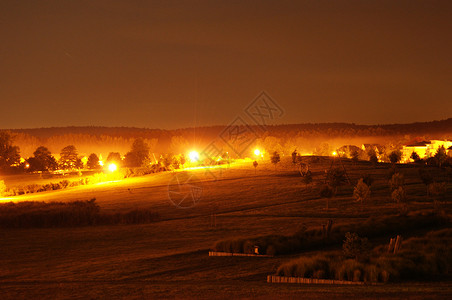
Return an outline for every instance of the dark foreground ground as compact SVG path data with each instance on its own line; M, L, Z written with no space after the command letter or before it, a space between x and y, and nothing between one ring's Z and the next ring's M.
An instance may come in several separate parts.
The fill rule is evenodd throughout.
M0 299L43 299L196 298L210 299L221 298L311 298L316 299L335 298L450 299L452 295L452 281L448 278L426 282L414 282L394 283L376 286L340 286L277 284L266 283L266 276L275 272L279 265L293 258L316 253L309 252L270 258L242 257L208 257L208 250L216 240L228 237L251 236L266 234L292 234L301 226L319 226L331 217L335 223L359 222L370 216L380 216L397 213L397 208L390 199L386 178L388 166L373 167L367 164L344 164L353 182L366 172L375 176L371 202L361 208L352 197L352 187L343 186L335 199L331 200L329 210L325 211L325 199L318 198L318 190L323 179L323 171L331 166L329 161L321 161L311 167L314 172L314 184L306 189L297 172L288 164L283 164L275 171L274 167L262 163L255 174L251 165L244 164L225 170L214 170L216 178L201 170L191 171L202 181L202 196L195 206L188 209L178 209L168 199L168 184L175 174L170 173L151 175L121 182L15 198L14 200L57 201L87 200L95 197L103 210L114 212L139 208L148 208L160 214L162 221L143 225L125 225L61 228L0 229ZM399 166L406 178L410 210L432 210L432 202L426 198L425 186L418 180L417 169ZM212 222L212 213L216 213L216 227ZM388 239L384 238L373 243L386 243ZM443 208L450 214L448 203ZM323 251L336 249L319 249Z

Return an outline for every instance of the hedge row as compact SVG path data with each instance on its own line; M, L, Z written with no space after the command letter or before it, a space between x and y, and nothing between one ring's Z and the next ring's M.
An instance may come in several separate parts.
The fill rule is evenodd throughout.
M438 231L429 233L425 237L417 238L412 238L404 241L401 250L396 254L386 253L387 246L380 246L374 249L367 260L363 261L359 261L355 259L347 259L343 256L333 255L319 255L312 257L302 257L291 261L280 266L277 271L277 275L282 276L355 281L376 282L382 282L408 280L430 280L439 278L445 275L450 275L452 268L452 249L450 246L452 242L452 229L449 228Z
M354 232L361 236L365 236L371 238L380 236L401 234L418 229L436 228L449 223L448 218L433 213L421 214L418 213L405 216L389 216L376 218L372 217L361 223L333 226L331 233L326 237L321 228L315 228L307 230L301 230L290 236L278 235L269 235L247 238L231 238L218 241L213 246L214 251L222 252L243 253L254 253L254 247L258 246L261 254L276 255L294 253L318 248L326 246L337 245L341 244L344 239L347 232Z
M60 227L71 227L100 225L123 224L140 224L153 222L160 219L159 214L148 210L140 209L122 213L103 213L93 198L92 200L86 201L62 202L50 202L50 203L31 201L15 203L12 202L0 205L0 227L5 228L37 228Z

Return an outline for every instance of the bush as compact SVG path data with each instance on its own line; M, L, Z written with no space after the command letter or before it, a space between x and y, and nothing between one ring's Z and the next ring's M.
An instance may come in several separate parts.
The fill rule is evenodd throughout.
M323 198L332 198L334 196L334 192L333 188L328 185L323 185L320 191L320 197Z
M407 199L405 190L403 186L399 186L397 189L393 190L392 194L391 195L392 200L398 204L402 204L406 202Z
M392 192L400 187L404 185L404 178L403 174L398 173L394 173L396 174L393 174L389 182L390 187L391 191Z
M2 198L5 194L7 190L7 188L3 180L0 180L0 196L2 196Z
M389 155L389 158L390 162L394 164L400 161L402 156L402 152L399 150L394 150L396 151L392 151Z
M356 233L352 233L348 232L345 235L345 239L343 245L343 251L345 258L361 259L368 256L369 246L367 238L360 238Z
M26 193L34 193L38 192L41 188L41 186L37 184L29 184L31 185L27 185L24 189Z
M285 264L281 265L277 270L277 275L281 276L296 277L305 277L307 278L316 276L318 279L321 275L323 278L327 278L330 274L330 265L333 263L327 257L318 255L313 257L301 257L295 260Z
M0 205L0 227L7 228L35 228L58 227L65 227L86 226L114 224L139 224L153 222L159 220L159 215L146 210L136 210L124 213L111 214L101 213L100 208L95 201L95 198L88 201L60 202L53 202L49 203L32 201L15 203L12 202Z
M346 258L335 255L331 256L323 255L318 255L310 258L302 257L290 261L281 265L277 270L277 275L282 276L289 276L313 278L322 278L353 281L380 282L407 280L429 280L440 278L444 275L448 275L452 269L452 249L450 245L452 241L452 229L449 228L429 233L425 236L420 238L412 238L404 241L402 249L396 254L388 254L386 251L386 245L374 248L371 257L365 262L360 262L355 259Z
M354 232L360 236L365 236L371 238L386 235L402 234L405 232L410 232L417 229L426 229L437 228L441 226L447 226L450 224L449 219L432 212L427 214L413 214L401 216L391 216L375 218L369 218L363 222L353 224L339 225L333 226L332 230L328 238L325 238L321 228L302 229L289 236L277 235L269 235L247 238L224 239L216 242L213 246L213 251L226 252L238 251L241 253L254 253L254 245L258 246L261 253L267 253L268 248L277 255L294 253L331 245L341 245L346 238L346 232Z
M369 199L371 191L370 190L369 186L365 183L364 182L362 178L360 178L355 188L354 189L353 195L356 200L357 201L362 203L367 201Z
M429 184L428 187L429 193L430 195L440 197L445 195L447 190L447 187L445 182L440 182L442 183L436 182Z

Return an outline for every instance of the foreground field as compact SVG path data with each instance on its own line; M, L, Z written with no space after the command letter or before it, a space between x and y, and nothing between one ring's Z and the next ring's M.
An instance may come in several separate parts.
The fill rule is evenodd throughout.
M247 257L208 257L207 252L217 240L232 237L271 234L291 234L303 226L321 226L331 217L335 224L359 222L370 216L395 215L399 209L390 199L387 181L388 165L374 167L366 163L344 162L352 183L364 174L371 174L375 178L370 202L362 206L356 203L352 196L352 187L347 185L340 188L337 196L330 201L329 210L325 210L325 199L319 199L319 190L324 178L324 171L330 167L331 161L325 158L311 164L315 182L307 187L302 183L299 173L286 158L276 169L271 165L261 162L256 173L250 162L234 165L230 168L198 169L187 172L163 173L128 179L123 181L15 197L0 201L66 201L95 199L103 211L114 212L145 208L161 214L161 221L143 225L123 225L70 228L0 229L0 298L115 298L172 297L223 298L228 296L241 297L276 297L343 298L348 297L387 298L450 298L452 288L449 279L425 283L401 283L370 287L345 287L269 284L265 282L266 276L274 273L281 264L301 255L310 255L314 252L265 258ZM433 210L432 200L426 197L426 189L418 177L417 169L411 166L399 166L398 170L404 174L411 211ZM179 208L175 206L176 177L182 180L187 173L201 193L194 203L184 202L189 208ZM442 203L442 209L450 214L450 205ZM417 231L409 234L418 235L424 233ZM387 243L385 239L373 243Z

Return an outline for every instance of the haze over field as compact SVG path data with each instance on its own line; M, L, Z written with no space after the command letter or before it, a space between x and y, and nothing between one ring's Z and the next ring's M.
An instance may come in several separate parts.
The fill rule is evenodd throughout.
M193 148L202 149L214 141L219 142L224 151L231 151L231 155L235 155L230 147L226 145L221 135L230 126L196 127L172 130L120 127L92 127L68 127L24 129L11 129L15 136L14 141L20 148L22 157L30 157L37 147L44 145L57 155L63 147L73 144L78 148L80 154L87 155L94 152L105 157L111 152L118 152L124 154L129 150L135 138L145 138L153 153L183 153ZM264 130L260 127L251 124L251 129L255 134L251 135L252 147L265 147L268 151L279 150L288 155L296 148L302 153L311 154L325 142L335 149L345 145L355 145L359 147L364 143L389 144L403 145L417 139L421 140L438 139L452 139L452 118L447 120L404 124L372 125L362 125L346 123L332 123L298 124L265 126ZM242 155L249 156L252 149Z

